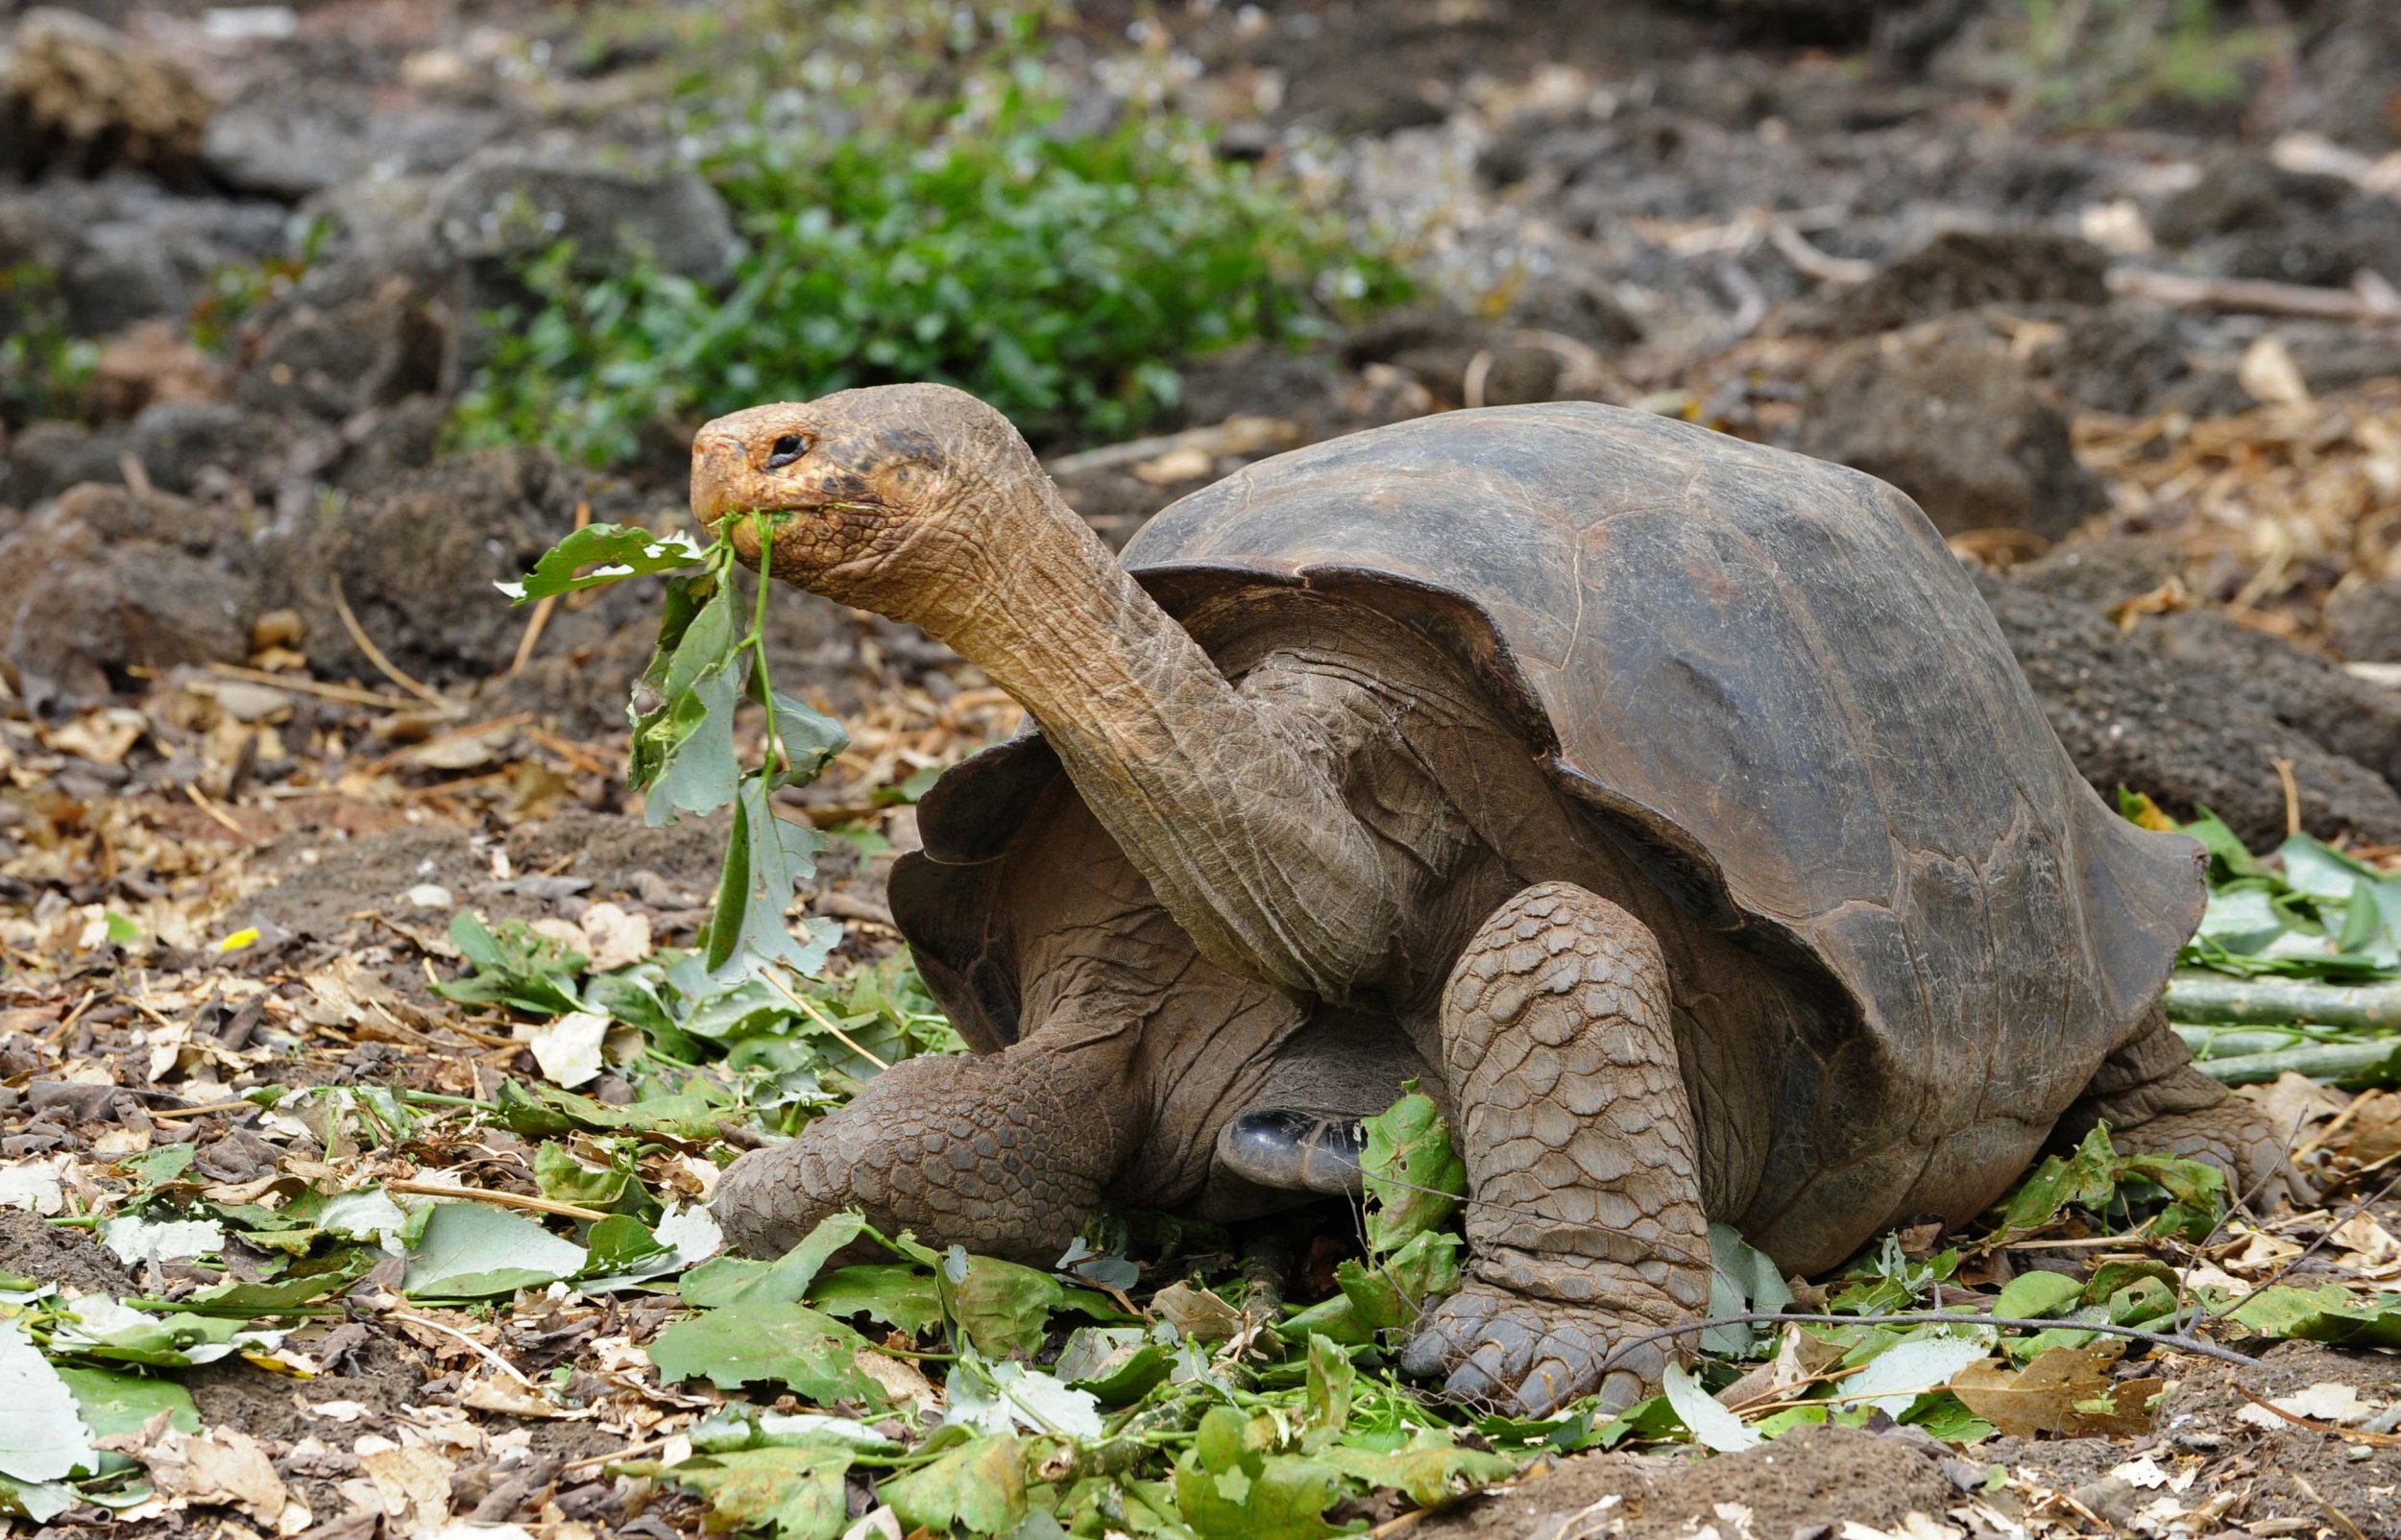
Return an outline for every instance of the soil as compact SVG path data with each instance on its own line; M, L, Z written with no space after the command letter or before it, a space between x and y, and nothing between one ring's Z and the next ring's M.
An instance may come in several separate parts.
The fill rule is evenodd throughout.
M68 1292L101 1292L118 1295L136 1289L138 1281L131 1270L85 1230L58 1226L36 1215L0 1209L0 1270L45 1281Z
M1548 1471L1438 1514L1416 1528L1422 1540L1564 1540L1569 1534L1656 1540L1693 1535L1700 1524L1716 1523L1722 1532L1784 1537L1855 1523L1884 1530L1897 1529L1913 1513L1935 1519L1961 1503L1962 1486L1980 1484L1989 1467L1952 1455L1922 1435L1897 1431L1883 1435L1840 1428L1807 1428L1752 1450L1726 1456L1590 1454L1569 1457Z

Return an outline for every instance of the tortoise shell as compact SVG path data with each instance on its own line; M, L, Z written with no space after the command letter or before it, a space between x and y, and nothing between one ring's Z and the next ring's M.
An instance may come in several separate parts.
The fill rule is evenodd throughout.
M1346 597L1415 624L1498 692L1554 782L1645 855L1645 869L1694 913L1836 983L1856 1011L1794 1060L1773 1119L1795 1143L1772 1156L1768 1175L1829 1200L1941 1183L1946 1135L2000 1118L2042 1133L2153 1004L2204 903L2203 854L2192 839L2142 830L2109 809L2068 759L1972 581L1912 501L1867 475L1649 414L1571 402L1446 413L1330 441L1254 464L1160 512L1123 553L1126 565L1172 615L1246 586L1297 586ZM936 994L978 1047L1015 1036L1014 983L982 943L990 899L975 869L1000 853L1057 761L1031 734L954 767L920 809L926 849L895 869L892 905ZM1873 1118L1828 1116L1841 1106L1876 1108Z

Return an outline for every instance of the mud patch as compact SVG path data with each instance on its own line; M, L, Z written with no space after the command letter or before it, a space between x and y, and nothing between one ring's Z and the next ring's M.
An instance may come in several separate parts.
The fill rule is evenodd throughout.
M85 1231L59 1227L38 1215L22 1212L0 1212L0 1270L30 1277L72 1293L94 1292L120 1295L136 1287L135 1276Z
M1509 1540L1558 1531L1558 1521L1582 1515L1565 1532L1651 1540L1688 1536L1712 1524L1726 1532L1779 1536L1824 1532L1853 1522L1882 1529L1897 1528L1914 1512L1935 1518L1961 1502L1962 1486L1946 1473L1939 1447L1909 1434L1879 1435L1848 1429L1813 1428L1798 1430L1757 1450L1720 1456L1606 1454L1571 1457L1548 1473L1432 1517L1415 1531L1424 1540ZM1952 1458L1967 1484L1980 1485L1987 1467Z

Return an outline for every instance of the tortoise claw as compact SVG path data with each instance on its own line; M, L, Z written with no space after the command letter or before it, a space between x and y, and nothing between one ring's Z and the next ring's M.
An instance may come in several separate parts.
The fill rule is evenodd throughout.
M1666 1342L1644 1342L1612 1360L1613 1350L1625 1339L1654 1329L1653 1321L1535 1299L1472 1282L1431 1311L1400 1356L1403 1369L1422 1378L1444 1376L1444 1393L1462 1400L1492 1406L1524 1417L1541 1417L1583 1396L1599 1391L1604 1409L1614 1412L1633 1403L1656 1381L1667 1362Z

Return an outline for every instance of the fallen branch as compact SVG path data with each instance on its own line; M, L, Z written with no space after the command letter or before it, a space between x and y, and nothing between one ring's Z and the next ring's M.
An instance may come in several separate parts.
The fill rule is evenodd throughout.
M2195 1060L2194 1068L2224 1085L2243 1085L2272 1082L2288 1071L2317 1079L2344 1080L2354 1077L2380 1077L2379 1071L2401 1057L2401 1041L2384 1040L2362 1043L2330 1043Z
M584 1221L594 1222L608 1218L607 1214L580 1206L512 1192L447 1185L435 1182L397 1179L388 1179L382 1184L387 1191L418 1195L444 1197L480 1202Z
M2200 1025L2287 1025L2302 1023L2351 1029L2401 1029L2401 981L2336 986L2314 981L2268 977L2242 979L2195 971L2180 971L2171 977L2162 1002L2171 1022Z
M2398 320L2401 312L2389 301L2354 291L2253 279L2208 278L2131 267L2111 268L2107 285L2118 295L2178 308L2305 317L2347 321Z
M390 681L411 694L450 715L462 710L459 704L402 671L386 656L367 633L347 601L338 573L327 572L329 593L339 617L353 643L375 667Z

